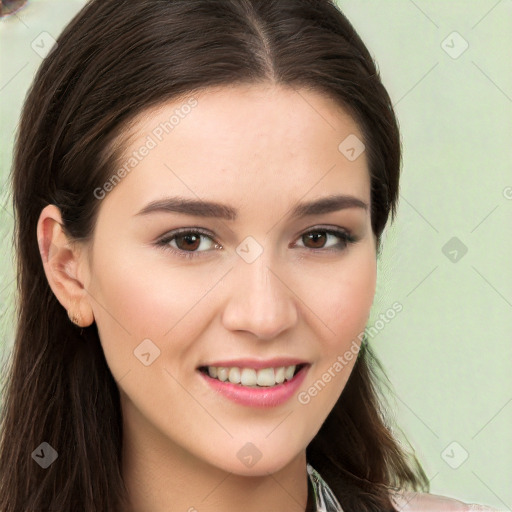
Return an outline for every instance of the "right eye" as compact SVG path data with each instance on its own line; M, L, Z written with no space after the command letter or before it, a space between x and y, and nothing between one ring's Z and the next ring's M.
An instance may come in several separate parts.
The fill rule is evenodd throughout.
M158 241L156 245L177 255L189 258L196 257L196 252L209 252L208 250L202 251L196 251L201 242L201 237L209 238L210 240L214 241L212 237L206 232L201 229L188 229L181 229L170 232ZM217 242L214 246L216 248L222 248ZM169 244L175 242L175 247Z

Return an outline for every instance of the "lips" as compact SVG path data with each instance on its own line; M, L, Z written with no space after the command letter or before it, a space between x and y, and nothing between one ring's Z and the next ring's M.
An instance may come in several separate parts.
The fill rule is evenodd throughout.
M205 384L216 393L240 405L251 407L266 408L279 406L290 400L292 396L296 393L302 384L311 365L308 362L296 365L289 365L295 368L294 375L288 380L285 378L284 382L260 386L256 381L255 385L245 385L241 383L233 383L228 380L222 381L215 377L211 377L209 373L214 367L200 367L196 370ZM249 370L255 373L256 368L249 368ZM261 371L265 372L267 368L263 368L257 371ZM239 367L230 367L230 373L233 369ZM229 367L215 367L227 369ZM230 365L235 362L229 362ZM276 376L274 372L274 380Z

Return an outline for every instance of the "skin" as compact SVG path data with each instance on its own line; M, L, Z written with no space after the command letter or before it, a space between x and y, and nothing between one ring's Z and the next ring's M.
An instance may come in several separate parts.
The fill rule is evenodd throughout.
M133 504L133 512L174 510L191 512L284 510L304 512L307 499L306 447L316 434L341 393L356 361L353 357L307 405L294 396L278 407L259 409L236 404L214 392L197 372L196 367L219 359L297 357L312 364L298 392L308 390L351 346L367 324L376 286L376 240L370 225L370 180L365 151L351 162L337 148L350 133L364 140L357 124L336 103L319 93L266 84L213 89L194 96L199 104L102 200L93 240L89 245L74 244L62 233L60 212L53 204L42 210L36 231L49 285L64 308L80 316L80 326L96 322L105 357L120 390L124 425L123 473ZM239 210L235 221L172 213L134 215L152 200L175 195L219 201ZM369 209L351 208L300 219L287 216L294 204L334 194L349 194L367 203ZM144 143L151 131L182 105L184 101L167 103L140 115L131 129L127 157ZM177 238L169 245L177 251L195 250L196 258L186 259L155 245L169 231L182 227L204 229L211 233L193 244ZM160 349L160 355L147 367L133 354L138 345L148 337ZM235 250L250 235L264 251L249 264ZM262 453L259 461L248 468L236 454L249 441ZM324 227L348 229L358 240L345 246L336 235L325 235ZM304 233L313 230L327 237L314 243Z

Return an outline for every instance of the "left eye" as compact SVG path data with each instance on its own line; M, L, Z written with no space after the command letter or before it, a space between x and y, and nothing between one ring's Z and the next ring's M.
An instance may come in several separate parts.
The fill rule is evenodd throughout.
M213 238L207 233L197 229L193 230L189 230L176 231L172 232L157 242L157 246L161 247L165 250L169 250L181 256L189 258L196 257L196 252L208 252L208 250L204 251L196 251L201 242L201 237L210 239L216 249L222 249L221 245L215 242ZM302 234L299 240L305 240L309 242L313 242L314 246L308 248L314 251L342 251L351 243L355 242L356 238L352 236L349 232L339 229L327 229L317 228ZM338 238L341 241L327 248L323 247L319 247L318 243L323 246L328 237Z
M346 248L349 244L355 242L356 240L351 234L343 230L335 229L315 229L303 234L300 238L303 239L306 237L307 241L312 241L315 245L320 239L320 243L328 237L332 237L340 239L342 241L335 244L328 248L320 247L313 247L310 249L317 250L342 250ZM318 236L320 233L322 236Z

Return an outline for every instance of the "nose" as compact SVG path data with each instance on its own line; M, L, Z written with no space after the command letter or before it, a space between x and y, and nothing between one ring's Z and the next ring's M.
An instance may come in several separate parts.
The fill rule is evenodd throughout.
M259 339L264 340L274 339L295 325L298 319L297 296L292 287L288 284L283 272L280 272L274 261L267 257L265 250L254 262L248 263L241 259L236 263L235 267L226 277L226 292L228 296L222 315L222 321L225 328L232 331L245 331L249 332Z

